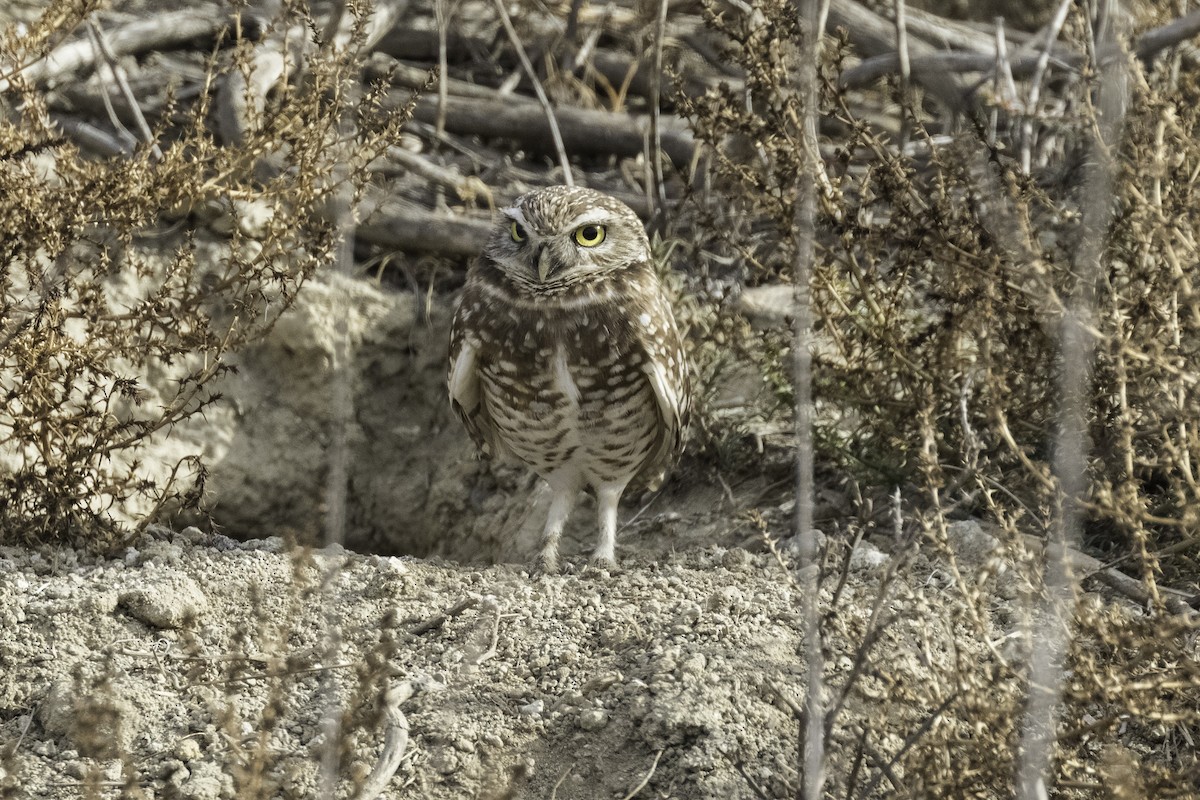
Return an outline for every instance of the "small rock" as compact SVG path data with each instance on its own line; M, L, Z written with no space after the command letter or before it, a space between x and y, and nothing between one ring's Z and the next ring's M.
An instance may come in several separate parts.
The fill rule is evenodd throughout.
M870 571L880 568L888 562L889 556L867 541L860 541L854 548L850 555L849 565L851 570L858 571Z
M704 674L707 667L707 659L703 653L696 653L686 658L680 667L680 678L694 679Z
M609 718L609 712L604 709L589 709L581 712L579 716L579 725L583 730L592 731L598 730L606 726Z
M164 572L148 578L143 586L122 593L119 599L119 605L127 610L131 616L149 625L159 628L175 628L187 626L208 609L208 601L194 579L180 572Z
M741 591L737 588L733 586L725 586L710 595L706 601L706 606L709 611L727 611L733 609L736 605L740 605L744 597Z
M164 565L174 565L182 558L183 550L179 545L167 540L155 540L142 545L140 549L140 563L156 563Z
M186 800L221 800L222 796L232 796L232 781L221 770L216 764L209 762L202 762L192 766L190 777L179 787L178 795Z
M197 760L201 757L202 751L200 744L195 738L190 737L186 737L179 740L173 749L173 753L176 758L185 763L189 763Z
M200 529L194 526L188 526L177 534L178 538L182 541L194 545L202 545L207 539L207 535Z
M458 770L460 762L458 755L451 749L444 746L435 746L428 751L428 765L437 772L444 775L452 774Z
M983 566L999 546L1000 542L997 538L985 532L980 523L975 520L965 520L951 523L947 529L947 537L950 545L960 563L973 569L977 569Z
M538 699L522 706L518 708L519 713L526 716L539 716L543 714L544 710L544 700Z
M689 626L695 624L700 618L702 614L702 610L698 603L686 601L679 605L677 622Z
M744 549L736 547L726 551L721 560L724 567L732 571L737 571L743 568L750 563L751 559L750 553Z
M603 691L614 684L622 681L623 677L620 672L612 671L601 674L589 679L582 685L581 690L582 694L587 695Z

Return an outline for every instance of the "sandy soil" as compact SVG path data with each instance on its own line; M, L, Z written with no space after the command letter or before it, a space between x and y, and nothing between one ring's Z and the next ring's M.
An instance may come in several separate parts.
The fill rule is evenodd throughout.
M777 796L795 776L796 722L792 706L803 693L796 604L785 575L772 555L711 546L652 561L628 558L620 571L533 577L513 565L478 568L437 561L356 555L338 548L288 553L279 538L238 543L190 529L178 534L156 528L116 559L90 558L70 550L0 551L0 708L25 710L0 724L0 739L17 744L2 784L25 797L74 798L93 780L101 797L123 784L140 787L143 795L207 799L261 796L317 797L329 698L343 704L346 745L336 796L346 796L376 763L387 728L378 713L385 689L403 680L415 693L400 706L412 733L404 759L384 797L532 797L622 798L648 777L642 797L753 798L750 780ZM880 562L867 551L846 595L848 609L861 599L863 615ZM854 647L854 624L826 642L835 673L844 673ZM895 669L920 679L919 652L894 652ZM893 648L923 626L913 619L885 637ZM327 647L328 632L335 631L339 644Z

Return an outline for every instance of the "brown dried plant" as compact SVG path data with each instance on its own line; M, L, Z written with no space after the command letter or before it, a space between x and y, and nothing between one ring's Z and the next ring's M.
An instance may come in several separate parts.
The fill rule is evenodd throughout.
M1101 247L1102 276L1088 327L1096 349L1087 413L1089 449L1083 547L1140 579L1147 598L1147 619L1082 612L1075 620L1058 756L1064 781L1083 780L1089 747L1131 739L1117 735L1118 720L1133 721L1144 741L1185 739L1200 719L1200 681L1183 634L1192 626L1172 619L1165 599L1195 596L1200 506L1197 365L1200 306L1191 275L1200 259L1197 240L1200 80L1169 62L1130 62L1130 84L1109 198L1087 196L1081 174L1096 117L1094 67L1061 77L1030 117L1040 137L1029 174L1020 167L1020 114L980 96L963 108L945 109L933 98L905 98L894 80L853 95L837 86L846 44L828 37L821 62L824 171L818 183L818 257L813 267L818 463L850 477L879 501L901 486L927 542L945 555L947 524L968 516L993 522L1019 563L1025 535L1043 536L1055 526L1060 489L1051 467L1058 436L1059 325L1077 279L1076 261L1088 203L1112 203L1113 213ZM729 56L745 74L744 87L678 99L714 158L708 177L722 196L695 248L737 253L742 286L790 284L796 192L803 161L795 80L798 37L792 3L758 0L751 13L710 7L709 23L729 41ZM924 798L977 796L1010 788L1027 672L1021 662L994 650L958 654L955 664L931 666L936 677L925 686L895 682L889 690L901 705L931 709L928 720L890 719L877 730L831 730L832 749L858 753L868 766L903 764L906 790ZM960 575L961 617L944 622L988 642L992 575L976 586ZM770 384L786 395L790 334L734 343L759 360ZM1181 755L1147 765L1142 776L1160 790L1194 779L1195 759ZM1080 52L1095 52L1083 7L1073 9L1063 36ZM858 109L882 106L904 120L888 130ZM869 796L854 787L854 767L845 796ZM866 670L890 681L886 664ZM905 128L912 132L907 149L897 141Z
M220 400L213 386L229 368L229 354L268 331L307 277L334 257L337 234L332 208L348 183L355 194L368 178L366 166L395 139L409 109L383 111L378 93L350 91L361 82L361 55L354 45L335 47L314 33L306 57L289 84L279 86L237 144L220 143L211 126L213 96L225 74L249 71L255 44L231 29L209 62L207 78L190 104L169 97L150 119L155 134L129 157L87 158L53 124L43 93L7 70L12 86L2 99L6 112L0 123L0 387L0 542L66 540L103 544L120 536L119 514L135 501L150 509L142 525L180 506L195 506L203 491L204 466L193 458L179 464L165 480L144 475L138 460L139 448ZM95 4L77 1L53 3L26 37L7 31L0 38L0 64L25 66L69 35ZM166 258L149 257L143 245L174 219L174 246ZM214 207L234 219L227 239L215 241L202 222ZM144 378L151 373L173 377L169 393L149 403ZM301 8L291 8L279 25L294 23L319 31ZM251 204L266 222L243 226L241 216Z

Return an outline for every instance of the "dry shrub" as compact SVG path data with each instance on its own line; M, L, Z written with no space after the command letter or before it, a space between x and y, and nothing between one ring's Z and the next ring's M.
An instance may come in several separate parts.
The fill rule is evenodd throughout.
M1033 159L1047 166L1033 175L1020 174L1013 142L988 147L981 127L952 132L918 108L914 155L901 155L891 137L856 116L854 100L837 90L838 44L827 40L822 116L838 132L821 193L823 242L813 281L818 324L815 358L826 460L881 488L919 479L927 436L922 419L934 423L936 478L955 489L962 509L1018 515L1028 531L1044 530L1054 495L1048 462L1056 439L1058 324L1075 279L1074 256L1083 235L1080 173L1091 86L1082 80L1060 88L1062 108L1057 118L1040 120L1042 149ZM1103 252L1104 273L1094 321L1097 361L1092 379L1090 533L1096 542L1128 556L1142 539L1161 547L1182 541L1196 529L1197 486L1190 466L1200 454L1191 420L1200 409L1193 376L1200 311L1188 272L1197 262L1194 188L1200 156L1195 136L1199 88L1193 76L1136 68L1111 199L1116 209ZM746 266L740 278L749 286L790 281L793 205L802 162L788 66L797 55L778 43L797 38L788 5L769 0L757 6L769 24L758 25L743 17L716 17L714 23L733 40L732 56L747 71L747 102L732 90L683 103L715 155L714 180L733 194L706 249L733 248ZM1179 547L1171 558L1192 558Z
M1194 421L1200 414L1195 368L1200 344L1200 307L1190 276L1200 258L1196 238L1200 86L1192 70L1172 68L1170 56L1149 66L1133 62L1109 197L1087 195L1082 175L1096 125L1094 68L1050 82L1035 115L1030 174L1020 170L1022 117L983 98L958 124L932 99L905 100L895 81L882 86L883 94L849 93L837 88L845 46L835 38L825 41L821 109L825 183L818 183L820 242L813 280L818 461L878 499L902 486L927 542L945 553L947 520L975 516L997 522L1014 554L1022 547L1021 534L1044 534L1056 525L1059 489L1050 467L1059 434L1060 324L1076 282L1089 204L1112 204L1113 214L1101 248L1101 274L1091 326L1095 349L1089 400L1089 463L1084 546L1113 559L1144 584L1151 599L1148 618L1079 615L1072 650L1059 766L1067 780L1080 780L1097 741L1112 741L1118 720L1128 720L1145 742L1186 738L1200 719L1200 681L1181 635L1186 629L1165 613L1159 581L1195 593L1198 488L1194 467L1200 452ZM729 57L746 72L745 91L726 89L681 102L713 154L711 178L723 198L696 247L739 254L744 286L790 283L794 205L804 162L794 79L799 34L792 5L778 0L759 0L751 13L711 10L710 22L730 40ZM861 740L903 756L907 785L923 797L966 797L1010 787L1027 674L1023 661L986 653L961 653L960 663L938 667L928 684L892 687L897 702L938 711L929 719L907 721L912 738L899 750L880 732L833 732L838 747L863 755ZM987 641L990 610L984 585L958 575L964 629ZM1168 749L1175 756L1152 759L1142 777L1159 788L1187 785L1196 763L1184 750ZM786 374L790 333L738 342L771 375ZM868 120L864 107L897 111L911 132L908 148L898 147L900 123L887 133ZM1075 8L1063 35L1079 52L1090 52L1082 9Z
M202 92L189 104L168 96L151 117L155 141L143 143L130 158L87 158L56 129L41 91L18 82L5 98L8 112L0 126L0 388L6 396L0 412L0 541L108 541L118 534L120 511L148 507L143 524L182 506L195 506L203 489L204 466L195 460L179 463L168 477L146 474L138 460L139 448L218 400L213 385L229 369L228 354L267 332L309 274L335 257L337 207L368 178L366 166L394 139L407 111L383 112L376 94L351 91L360 81L360 54L354 46L337 49L313 36L315 43L291 85L278 87L237 144L220 143L211 129L213 91L227 73L248 70L255 43L227 31L224 50L215 51ZM24 38L8 30L0 40L0 64L26 64L77 26L93 3L55 3ZM164 258L148 258L140 245L160 231L167 219L183 229L182 244ZM201 219L215 210L229 220L227 238L214 244ZM167 395L147 403L146 375L169 376ZM298 9L276 24L299 23L320 29Z

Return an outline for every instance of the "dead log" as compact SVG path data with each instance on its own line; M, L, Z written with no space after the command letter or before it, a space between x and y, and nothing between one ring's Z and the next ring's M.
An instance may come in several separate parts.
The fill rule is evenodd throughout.
M445 130L461 134L513 140L544 153L554 153L554 142L543 110L537 103L512 96L506 99L494 100L449 98L445 110ZM569 153L584 155L612 155L630 157L643 153L650 117L644 116L565 107L557 107L555 111L565 147ZM677 167L687 169L695 152L695 144L691 133L679 118L663 118L661 131L662 149ZM420 98L413 118L432 125L438 116L436 99ZM406 93L397 93L389 97L389 104L406 104L411 97Z
M211 11L185 10L158 14L121 25L105 32L114 57L136 55L150 51L176 49L198 42L210 43L235 23L235 16L215 14ZM96 49L85 36L60 46L41 59L18 71L27 83L42 88L95 67L97 59ZM0 80L0 93L11 88L9 80ZM4 74L9 73L6 67L0 71Z
M358 241L396 250L434 252L450 256L468 257L478 255L494 228L490 221L437 214L394 199L385 199L373 210L365 214L362 222L357 226L355 236Z

